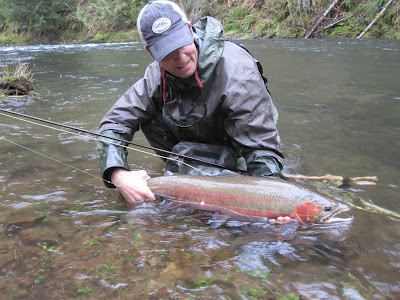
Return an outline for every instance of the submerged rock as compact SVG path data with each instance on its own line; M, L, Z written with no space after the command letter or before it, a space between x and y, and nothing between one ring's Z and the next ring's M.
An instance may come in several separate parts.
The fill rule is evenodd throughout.
M36 215L27 211L22 210L11 214L7 219L5 223L7 230L11 230L19 228L17 232L24 228L30 228L35 226L41 223L44 218L44 216L42 216Z

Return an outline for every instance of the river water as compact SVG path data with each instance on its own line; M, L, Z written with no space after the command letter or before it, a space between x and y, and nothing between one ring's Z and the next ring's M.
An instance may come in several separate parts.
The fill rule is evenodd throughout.
M107 189L99 178L99 164L95 141L81 136L0 115L0 299L295 299L400 299L400 220L399 216L400 152L400 42L387 40L347 40L248 40L242 41L262 64L269 81L269 88L280 114L279 128L282 140L282 149L286 157L285 173L319 176L329 173L346 177L377 176L376 185L345 185L338 188L335 183L318 180L300 180L302 184L351 204L352 223L326 225L300 226L295 223L275 226L257 222L250 223L231 220L215 229L208 225L212 214L181 207L172 209L161 201L131 205L125 203L116 190ZM0 68L25 62L33 69L35 84L40 94L40 99L14 100L10 99L0 104L3 108L95 132L102 117L117 98L142 75L151 58L138 43L124 44L107 44L11 47L0 48ZM129 159L132 169L146 169L151 176L162 175L163 162L151 154L130 150ZM137 134L133 141L146 144L142 134Z

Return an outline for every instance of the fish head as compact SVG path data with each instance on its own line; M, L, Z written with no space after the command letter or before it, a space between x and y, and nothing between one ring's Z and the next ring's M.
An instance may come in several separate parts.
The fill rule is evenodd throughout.
M295 218L302 224L319 223L326 224L331 223L344 222L348 222L353 220L353 218L343 218L335 217L339 214L350 210L350 206L346 204L339 202L333 202L321 204L309 202L305 202L295 207L294 214Z

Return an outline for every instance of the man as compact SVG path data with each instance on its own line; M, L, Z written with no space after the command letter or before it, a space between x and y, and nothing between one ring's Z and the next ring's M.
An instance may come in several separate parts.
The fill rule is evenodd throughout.
M280 138L276 127L277 113L254 58L243 48L232 42L224 41L220 22L210 17L203 18L192 26L181 9L175 3L168 1L151 1L141 11L138 17L137 25L144 47L155 60L147 68L143 78L136 82L111 108L100 123L99 132L107 136L131 141L135 132L141 129L152 146L161 149L173 151L186 142L193 142L188 145L210 145L211 149L228 149L238 158L243 157L247 173L252 176L268 176L282 178L281 171L284 159L279 147ZM113 182L105 184L110 187L117 187L128 203L143 199L155 199L154 195L147 186L146 181L150 178L145 171L129 171L126 148L105 142L98 142L103 179Z

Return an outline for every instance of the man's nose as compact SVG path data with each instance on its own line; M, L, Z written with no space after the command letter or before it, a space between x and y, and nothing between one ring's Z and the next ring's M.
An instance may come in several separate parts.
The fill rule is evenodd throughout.
M183 49L183 47L182 47L180 48L179 48L174 51L174 55L173 57L175 61L179 61L183 59L185 55Z

